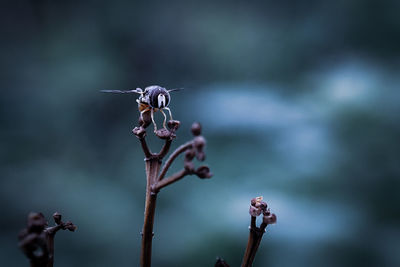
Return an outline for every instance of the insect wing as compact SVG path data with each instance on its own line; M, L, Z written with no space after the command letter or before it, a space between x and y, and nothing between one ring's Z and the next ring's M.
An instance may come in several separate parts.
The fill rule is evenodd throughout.
M142 92L143 91L139 88L135 89L129 90L100 90L100 92L113 93L136 93L141 94Z
M183 88L176 88L168 90L168 92L178 91L183 90L185 89Z

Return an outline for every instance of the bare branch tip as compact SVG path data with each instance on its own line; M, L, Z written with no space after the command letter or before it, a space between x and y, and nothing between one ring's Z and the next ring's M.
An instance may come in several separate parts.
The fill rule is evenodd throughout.
M216 262L214 266L217 267L230 267L225 260L219 257L217 257Z

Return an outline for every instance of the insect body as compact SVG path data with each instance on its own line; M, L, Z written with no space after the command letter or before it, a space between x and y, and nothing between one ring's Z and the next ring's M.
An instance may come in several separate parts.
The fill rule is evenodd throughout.
M150 111L151 113L151 119L154 125L154 129L155 133L158 129L154 120L154 112L159 111L164 115L163 127L166 128L166 121L167 117L163 110L164 109L168 111L172 121L172 114L168 106L171 98L169 92L178 90L180 89L174 89L168 90L163 87L156 85L146 87L143 91L140 87L132 90L125 91L117 90L102 90L102 92L119 93L134 93L141 94L137 100L139 110L142 118L144 113Z

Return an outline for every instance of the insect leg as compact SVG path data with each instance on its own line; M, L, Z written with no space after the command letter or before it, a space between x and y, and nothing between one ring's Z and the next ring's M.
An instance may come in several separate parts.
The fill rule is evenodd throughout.
M157 130L157 128L154 118L154 110L155 109L151 108L151 118L154 125L154 132L158 131Z
M143 113L147 112L150 108L148 107L146 108L140 112L140 116L143 121Z
M173 120L172 114L169 108L167 107L163 108L167 110L168 110L170 116L170 120Z
M164 113L162 109L160 109L160 111L163 115L164 117L163 126L166 130L166 123L167 117L165 113Z

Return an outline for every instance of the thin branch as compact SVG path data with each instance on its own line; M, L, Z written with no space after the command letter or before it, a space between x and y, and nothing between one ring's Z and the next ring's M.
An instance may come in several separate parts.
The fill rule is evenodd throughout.
M160 167L161 163L157 158L152 158L146 161L146 176L147 180L146 193L145 208L144 217L144 221L142 233L142 239L141 254L140 258L142 267L150 267L151 265L152 242L153 236L153 229L157 196L157 195L152 192L151 188L156 182L157 175Z
M254 228L250 228L250 230L247 247L243 258L242 267L251 267L253 262L264 232L260 228L256 227ZM251 217L254 218L256 217Z
M172 141L176 137L175 133L181 123L179 121L171 120L167 123L170 130L164 128L157 130L154 134L159 138L166 141L158 154L152 153L148 147L145 139L146 133L145 128L149 125L150 119L143 115L140 122L141 126L133 128L133 133L137 136L141 143L145 155L147 184L146 187L146 194L144 218L140 259L142 267L151 267L151 262L153 231L157 196L160 189L181 179L188 174L196 174L200 179L209 178L213 175L207 166L201 166L196 170L192 161L196 156L201 162L205 157L203 149L206 140L200 136L201 132L201 125L195 122L192 126L192 132L195 137L192 141L186 143L177 148L169 157L160 172L162 160L167 154L170 148ZM177 157L188 149L192 149L192 151L186 153L184 165L184 169L174 174L163 180L170 166Z
M257 228L256 225L256 217L255 216L251 216L251 220L250 229L253 229Z
M158 154L158 158L161 159L163 159L165 157L169 150L172 143L172 139L167 139L164 144L161 150Z
M167 154L170 148L171 144L173 140L176 136L175 134L180 125L180 122L176 120L169 120L168 123L169 131L168 136L164 139L166 140L164 145L161 150L157 155L159 159L160 159L164 158Z
M193 146L193 141L190 141L178 147L169 157L162 168L161 172L157 180L160 181L164 178L169 168L175 159L182 153Z
M271 214L268 208L266 202L262 201L262 197L258 197L251 200L251 204L249 212L251 216L251 220L249 230L249 236L247 245L243 259L241 267L251 267L253 263L255 256L261 241L266 229L267 225L276 223L276 214ZM263 221L259 227L256 226L256 217L262 214L263 216Z
M19 246L25 254L30 260L31 267L53 267L54 261L54 240L56 233L60 230L64 230L75 231L77 227L71 221L63 222L61 219L62 215L57 212L52 215L56 225L51 227L47 227L47 222L42 213L30 213L28 216L27 228L22 231L19 237L20 241Z
M132 130L133 134L135 134L140 141L142 148L143 151L145 155L146 159L148 159L152 157L153 155L150 150L148 146L145 138L146 136L146 132L145 128L141 127L136 127Z
M159 190L166 186L175 182L190 174L186 169L182 169L182 170L160 181L158 181L152 189L152 191L156 193L160 191Z
M148 146L145 138L141 138L138 140L140 140L142 148L146 158L148 158L152 157L152 154Z

